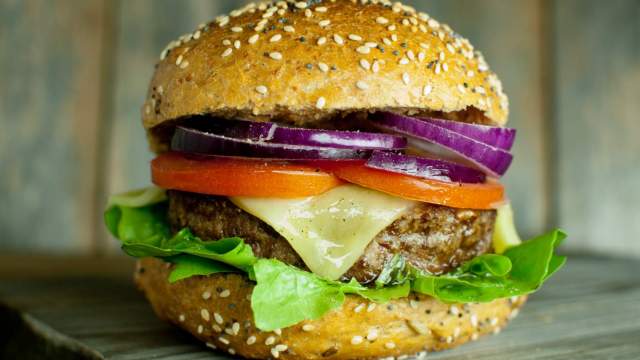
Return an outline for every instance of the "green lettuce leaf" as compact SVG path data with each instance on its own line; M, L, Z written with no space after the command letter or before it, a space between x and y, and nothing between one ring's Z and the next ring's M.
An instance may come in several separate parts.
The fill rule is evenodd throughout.
M356 294L376 302L386 302L392 299L406 297L410 291L409 283L397 286L392 286L382 289L372 289L361 285L353 278L348 284L324 279L314 274L283 263L273 259L259 259L253 267L256 284L252 293L251 304L256 325L260 330L269 331L290 326L304 320L318 319L328 312L341 307L346 294Z
M566 262L566 258L554 255L554 250L567 235L557 230L508 249L502 255L490 254L479 256L461 266L454 272L443 275L433 275L415 269L400 256L394 256L385 266L373 288L363 286L354 279L346 283L324 279L314 274L283 263L274 259L257 259L250 248L241 238L227 238L215 241L204 241L192 234L189 229L184 229L173 235L167 221L167 204L158 193L139 192L133 195L136 199L119 198L113 201L105 214L105 222L110 232L121 241L123 250L133 257L159 257L175 265L168 280L174 282L194 276L205 276L217 273L238 271L246 272L250 280L257 282L252 294L252 308L256 325L259 329L267 331L286 327L307 319L317 319L342 305L346 294L354 294L375 302L386 302L393 299L406 297L412 291L432 296L444 302L485 302L500 298L526 294L534 291Z
M566 236L562 231L556 230L508 249L503 255L488 254L476 257L451 273L437 276L414 270L413 275L412 291L432 296L444 302L486 302L501 298L531 293L539 288L545 280L565 263L566 258L552 254Z
M173 283L194 276L208 276L216 273L233 272L238 272L238 269L237 269L219 261L212 261L206 258L203 258L191 255L180 255L167 260L175 265L168 279L170 283Z

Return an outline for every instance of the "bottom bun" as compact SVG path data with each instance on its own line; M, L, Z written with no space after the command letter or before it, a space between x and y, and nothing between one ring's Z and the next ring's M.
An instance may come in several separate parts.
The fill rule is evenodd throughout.
M285 329L267 332L259 331L254 325L250 302L253 285L245 276L238 274L220 274L194 277L171 284L167 281L171 266L159 259L147 258L139 261L135 277L137 285L143 290L158 316L188 331L211 348L223 350L233 355L256 359L367 359L417 354L451 348L489 333L497 333L515 315L526 300L526 296L495 300L489 303L445 304L430 297L417 294L383 304L372 303L358 296L347 296L342 308L331 312L317 320L305 321Z

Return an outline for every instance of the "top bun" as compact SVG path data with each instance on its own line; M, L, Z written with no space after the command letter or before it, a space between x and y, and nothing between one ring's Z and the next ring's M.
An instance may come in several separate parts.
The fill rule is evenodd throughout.
M497 76L490 71L481 54L473 49L472 45L445 25L408 6L381 0L309 0L305 1L281 1L248 5L230 13L169 44L156 68L143 110L143 125L149 130L165 122L199 114L210 114L221 118L238 117L279 120L301 124L323 120L336 115L360 111L388 110L405 113L436 112L446 115L457 112L472 112L477 121L498 125L505 124L508 113L508 102ZM154 132L150 132L153 143Z

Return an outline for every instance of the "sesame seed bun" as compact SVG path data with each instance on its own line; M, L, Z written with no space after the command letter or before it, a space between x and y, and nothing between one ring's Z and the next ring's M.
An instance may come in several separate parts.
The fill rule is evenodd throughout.
M193 277L171 284L167 280L171 268L161 260L147 257L139 262L135 277L139 287L146 295L158 316L188 331L208 346L231 354L254 359L369 359L385 357L395 357L451 348L489 333L497 333L514 316L526 300L524 296L478 304L445 304L426 296L414 294L407 298L392 301L386 304L374 304L356 296L348 295L341 309L332 312L317 320L308 321L274 332L261 332L255 328L250 307L250 296L254 285L245 276L238 274L223 274Z
M445 25L410 7L384 1L327 0L323 1L282 1L270 4L251 4L226 16L222 16L173 42L163 51L152 80L143 109L143 123L154 149L161 149L166 140L161 138L160 125L195 114L209 114L222 118L238 117L273 120L305 125L352 112L386 110L406 113L435 112L447 117L473 116L473 120L502 126L507 120L508 102L497 76L490 71L481 54L473 49L472 45Z

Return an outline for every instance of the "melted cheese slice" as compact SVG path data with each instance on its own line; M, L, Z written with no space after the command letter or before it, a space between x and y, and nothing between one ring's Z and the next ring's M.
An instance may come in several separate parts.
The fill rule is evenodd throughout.
M268 224L288 241L312 272L325 278L335 280L345 273L361 256L367 246L377 234L396 220L408 209L414 205L413 201L403 199L354 185L341 185L321 195L296 199L285 199L242 197L231 197L230 200L237 206Z

